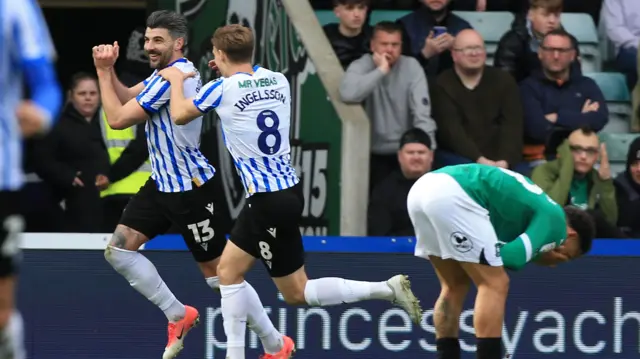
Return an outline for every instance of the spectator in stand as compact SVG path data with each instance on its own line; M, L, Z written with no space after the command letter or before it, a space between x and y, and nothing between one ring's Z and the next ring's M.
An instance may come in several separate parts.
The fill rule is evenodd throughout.
M102 207L99 190L95 184L97 176L106 174L109 170L109 158L101 134L99 124L99 89L96 77L86 73L77 73L72 78L67 103L58 122L51 132L33 152L38 159L41 177L52 185L64 200L65 218L65 230L69 232L95 233L100 231L102 224Z
M585 13L590 15L593 19L596 25L598 24L603 0L563 0L563 13ZM530 0L511 0L510 9L508 10L518 14L524 14L529 8L530 4Z
M429 81L445 70L452 68L453 62L450 51L453 45L455 36L462 30L472 28L468 22L451 12L450 6L451 0L422 0L423 7L399 19L398 22L404 27L403 53L416 57L424 69Z
M635 85L638 79L636 63L638 48L640 41L640 1L636 0L605 0L602 14L607 36L612 41L616 48L616 66L619 71L626 75L628 88L632 89Z
M494 66L509 72L519 82L526 78L541 67L539 52L540 45L545 34L551 31L561 28L560 18L563 4L563 0L530 0L530 7L526 17L518 16L512 25L512 29L503 35L499 42L494 59ZM569 35L576 53L575 59L579 57L577 41L573 36ZM580 72L580 61L572 61L573 72Z
M339 18L339 23L325 25L323 29L337 56L342 66L346 70L351 62L360 58L365 54L370 53L371 27L365 23L367 19L367 13L370 1L368 0L334 0L334 13Z
M518 93L518 86L510 75L497 69L485 66L486 54L483 38L474 30L464 30L458 34L452 49L454 68L444 71L438 78L433 92L433 115L438 127L437 136L439 148L435 155L437 166L443 166L474 162L506 168L514 168L521 162L523 121L522 105Z
M560 28L546 34L538 51L542 69L537 70L520 84L521 97L524 108L524 159L533 166L541 163L549 157L553 157L556 148L567 136L570 132L587 125L595 131L600 131L608 121L608 112L604 97L599 87L592 79L572 70L571 65L577 55L569 34Z
M585 209L600 211L609 224L616 225L618 216L618 208L616 202L616 194L605 146L600 144L597 134L587 126L573 131L558 149L558 158L537 167L533 170L532 180L539 186L556 202L561 205L572 205ZM600 158L599 169L594 168L599 157Z
M404 133L400 141L400 147L397 153L397 160L400 166L398 170L391 173L374 188L370 200L368 210L368 236L415 236L414 230L408 214L406 202L409 191L417 179L432 169L433 153L431 149L431 139L425 132L417 128L413 128Z
M460 11L508 11L519 15L524 14L529 7L529 0L454 0L452 9ZM600 10L602 5L602 0L564 0L563 12L568 13L586 13L591 15L597 25L600 14Z
M616 194L619 215L617 224L625 234L633 238L640 238L640 136L631 143L627 157L626 170L618 175L615 180Z
M152 172L148 157L147 139L144 126L140 124L123 130L113 130L108 124L104 110L100 109L99 125L107 154L110 159L111 167L106 174L97 176L95 184L101 192L103 213L103 225L100 232L109 233L114 231L126 206L133 195L135 195L148 179Z
M370 188L374 188L377 183L398 167L397 153L402 135L412 127L420 128L430 136L432 145L435 149L435 136L436 126L431 116L430 100L427 82L418 62L414 58L401 55L402 37L400 25L392 22L380 22L375 26L371 43L372 54L367 54L355 61L348 67L339 89L341 99L347 103L364 103L364 108L371 122L371 159Z
M518 12L522 10L521 2L528 0L456 0L452 3L454 11L505 11Z
M146 181L151 171L148 161L148 153L145 129L143 125L138 125L125 130L113 130L108 125L104 111L100 109L99 125L105 146L105 150L110 159L111 165L110 170L106 173L97 177L95 183L101 192L103 215L103 225L100 232L109 233L114 231L124 209L130 199ZM142 26L134 29L128 38L125 56L119 61L119 79L125 86L132 87L143 81L150 75L149 60L144 48L144 36L146 27ZM180 233L173 227L170 233Z

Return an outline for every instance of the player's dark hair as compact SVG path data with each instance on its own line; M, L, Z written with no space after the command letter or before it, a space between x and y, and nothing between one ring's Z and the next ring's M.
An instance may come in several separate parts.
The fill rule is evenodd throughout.
M368 7L370 6L370 0L333 0L333 6L334 8L340 5L347 6L356 6L360 5Z
M596 234L596 228L594 218L589 213L574 206L564 206L564 210L568 224L578 235L582 254L588 253L591 249L593 240Z
M212 39L213 46L218 50L223 51L231 62L236 63L249 63L252 61L254 48L254 36L252 30L249 28L236 23L218 28L215 32Z
M154 29L159 28L168 30L170 36L174 39L183 38L186 46L188 39L188 25L186 17L176 12L167 10L158 10L151 13L147 19L146 26L149 28Z
M373 31L374 37L376 33L381 31L384 32L392 34L395 33L402 33L402 27L398 23L389 21L381 21L376 24Z

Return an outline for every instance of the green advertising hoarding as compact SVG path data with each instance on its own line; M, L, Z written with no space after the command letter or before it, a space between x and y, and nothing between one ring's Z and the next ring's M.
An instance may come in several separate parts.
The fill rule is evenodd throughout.
M190 26L190 37L187 57L197 65L204 83L210 81L214 75L207 65L212 58L210 37L217 28L226 24L239 23L252 28L256 39L256 50L253 62L271 70L284 73L290 81L293 108L291 121L292 159L304 187L305 203L301 228L303 235L340 235L340 177L341 123L316 72L315 68L283 8L277 0L158 0L158 8L178 11L188 18ZM213 141L205 141L204 136L202 146L216 146L216 150L202 152L215 154L218 158L212 161L217 165L218 175L222 177L225 198L232 219L236 218L245 201L244 192L231 159L223 143L218 120L214 111L205 117L205 132L213 131L217 133Z

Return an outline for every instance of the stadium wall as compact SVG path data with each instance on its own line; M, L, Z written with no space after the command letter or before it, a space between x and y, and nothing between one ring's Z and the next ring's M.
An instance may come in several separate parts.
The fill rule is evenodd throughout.
M24 260L19 289L19 306L25 318L27 344L31 359L143 359L160 357L165 344L166 320L161 311L136 292L105 262L102 252L110 236L106 234L27 234L23 242ZM513 275L502 341L512 358L527 359L637 358L640 351L640 289L637 282L640 277L640 240L598 240L589 256L557 268L545 268L532 265ZM413 257L413 238L307 237L305 241L308 274L313 277L344 276L360 280L384 280L398 273L408 274L426 312L420 325L413 325L404 312L383 302L370 302L326 308L296 308L286 305L259 263L247 278L256 289L276 326L297 341L300 358L323 359L329 356L344 359L397 359L434 357L435 346L432 305L439 292L438 282L427 261ZM219 308L219 294L208 287L179 236L162 236L147 244L142 250L156 265L161 275L180 300L199 309L202 317L201 325L188 336L182 358L224 358L225 340ZM464 359L475 358L472 323L473 311L470 299L461 318L461 343ZM248 358L260 356L259 340L251 333L247 337Z

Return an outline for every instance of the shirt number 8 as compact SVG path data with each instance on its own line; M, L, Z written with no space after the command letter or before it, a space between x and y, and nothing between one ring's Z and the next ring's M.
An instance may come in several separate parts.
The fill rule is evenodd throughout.
M278 152L280 148L282 140L282 137L278 129L280 121L276 113L270 110L264 110L258 114L256 121L257 125L261 132L257 140L258 147L263 154L271 155Z

